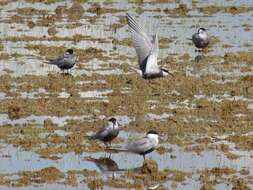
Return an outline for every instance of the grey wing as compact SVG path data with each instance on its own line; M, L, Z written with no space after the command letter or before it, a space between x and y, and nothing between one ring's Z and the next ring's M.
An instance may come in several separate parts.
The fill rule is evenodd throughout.
M94 136L96 139L102 139L106 137L109 133L111 128L112 128L111 124L110 123L106 126L105 126L98 131Z
M144 61L149 55L152 49L152 45L153 46L151 41L138 23L128 14L127 15L127 19L130 31L132 35L132 39L138 58L139 65L141 65Z
M141 139L137 141L131 143L127 145L126 149L132 152L137 153L142 153L147 151L153 148L153 144L150 142L148 138L145 138Z
M192 41L195 43L199 42L201 40L198 33L196 33L192 35Z
M208 44L208 39L204 39L200 38L200 36L196 33L192 36L192 40L196 47L199 48L203 48L207 46Z
M60 56L57 58L49 61L49 64L59 65L63 65L65 61L65 58L63 54L62 56Z
M98 139L104 139L108 134L108 130L105 129L107 128L103 128L101 129L97 132L97 133L93 135L93 138Z
M157 63L157 61L159 50L158 35L156 34L153 38L153 47L149 56L146 62L145 72L148 73L156 73L160 72L160 68Z
M155 56L158 56L159 50L159 44L158 35L157 32L155 36L153 36L153 40L152 45L153 43L153 48L152 52L155 54L157 55Z

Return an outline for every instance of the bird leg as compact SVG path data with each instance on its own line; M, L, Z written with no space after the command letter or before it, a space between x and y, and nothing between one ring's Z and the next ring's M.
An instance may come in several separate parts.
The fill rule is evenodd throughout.
M109 147L107 142L104 142L105 146L105 149L103 150L106 150L110 148L111 147Z

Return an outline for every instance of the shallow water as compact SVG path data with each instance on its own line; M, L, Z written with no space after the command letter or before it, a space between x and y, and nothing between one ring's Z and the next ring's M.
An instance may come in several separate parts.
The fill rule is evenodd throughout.
M0 75L2 82L0 86L0 189L86 189L90 188L117 189L137 188L140 180L144 185L142 189L159 185L166 189L199 189L211 184L214 189L253 188L253 151L252 147L253 105L252 68L253 37L252 26L253 2L249 0L181 2L146 1L146 3L106 2L95 3L81 2L71 10L74 3L59 1L44 3L24 1L0 1ZM155 173L143 174L144 178L132 178L131 174L141 172L143 161L142 156L121 152L105 152L102 143L88 141L85 137L104 125L110 117L116 117L122 128L118 139L113 142L113 146L121 146L129 140L143 136L147 130L155 129L164 136L159 149L146 156L157 164L159 172L168 172L166 179L153 181L147 178ZM133 68L137 66L136 54L130 41L130 36L125 18L127 11L139 21L150 36L158 32L160 42L159 60L163 66L169 68L175 77L146 81L140 78ZM58 68L43 62L58 55L71 47L77 51L78 62L68 75L62 75ZM207 28L211 39L211 44L207 51L199 55L191 43L187 39L201 26ZM65 174L52 181L42 174L35 173L53 167ZM108 171L95 163L105 157L116 169ZM109 182L112 176L125 182ZM34 172L30 176L21 172ZM94 170L96 174L85 175Z

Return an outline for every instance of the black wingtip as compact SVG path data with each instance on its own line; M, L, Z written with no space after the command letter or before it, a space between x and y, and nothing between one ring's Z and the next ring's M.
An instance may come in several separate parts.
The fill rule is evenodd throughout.
M132 16L128 13L126 13L127 22L130 23L130 20L133 20Z
M131 21L132 23L136 23L135 19L128 13L126 13L127 20L130 25Z

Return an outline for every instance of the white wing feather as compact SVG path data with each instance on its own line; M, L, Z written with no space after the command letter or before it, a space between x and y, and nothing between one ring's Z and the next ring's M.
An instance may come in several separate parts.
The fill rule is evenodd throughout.
M147 35L136 21L128 14L127 15L127 19L130 31L132 35L132 39L138 58L139 65L143 64L143 62L149 55L152 49L152 45L153 46L150 39L149 39Z
M147 60L146 66L145 73L159 73L160 71L160 69L158 65L157 61L159 50L158 35L156 34L154 38L153 43L152 50Z

